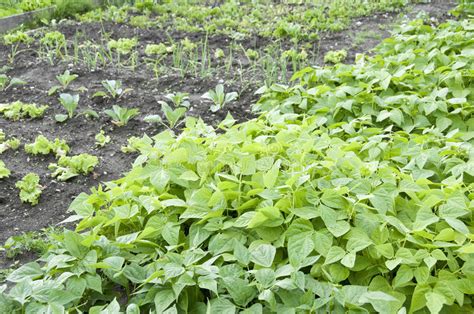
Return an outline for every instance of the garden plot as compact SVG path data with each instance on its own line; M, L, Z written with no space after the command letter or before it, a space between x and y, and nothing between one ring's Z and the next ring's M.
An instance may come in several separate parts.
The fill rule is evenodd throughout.
M233 27L228 35L208 28L208 33L191 33L178 30L165 36L136 25L149 21L132 11L134 27L104 21L91 24L95 11L78 24L68 22L33 34L16 33L8 39L22 44L5 46L1 52L15 64L4 77L3 133L3 182L7 182L5 204L23 215L10 218L24 231L28 222L48 215L53 204L56 210L46 226L68 216L69 223L78 223L75 231L53 231L43 260L26 264L6 277L14 289L2 285L0 301L6 309L28 311L75 309L92 312L175 312L180 311L248 313L291 311L335 312L350 308L365 312L472 311L472 190L473 135L472 86L472 21L468 19L440 24L427 16L398 28L395 36L378 46L373 57L355 56L355 64L342 64L348 53L339 49L338 38L347 38L350 48L364 50L362 43L386 36L367 28L320 40L292 27L270 26L272 33L293 30L290 36L275 43L266 36L236 39ZM124 18L115 8L103 16ZM310 68L323 60L335 66ZM167 20L154 19L168 29Z
M52 171L47 167L58 159L52 154L27 154L21 149L4 151L2 159L12 175L2 181L1 192L2 215L1 240L24 230L36 230L65 219L68 204L75 196L102 182L117 178L129 169L137 154L121 152L130 137L156 133L166 128L161 123L143 122L145 117L158 115L166 122L160 101L166 101L173 107L172 101L164 97L171 93L186 93L191 105L186 110L186 115L198 116L211 125L218 125L229 113L238 122L253 118L249 106L259 98L254 93L263 83L286 82L293 72L306 62L320 65L327 50L346 48L349 53L348 60L354 58L356 52L363 52L375 44L368 37L366 29L379 29L376 38L387 36L385 30L395 19L396 13L374 15L356 20L348 31L325 33L317 41L300 40L295 44L290 38L278 40L276 44L269 38L257 35L237 41L224 34L193 33L180 31L157 32L155 27L140 27L108 21L98 22L65 22L57 26L27 33L13 33L10 44L1 46L2 66L7 79L14 83L18 79L24 82L16 85L6 81L1 100L2 104L18 101L49 106L42 118L13 121L2 118L0 126L8 138L18 138L22 145L34 142L37 136L42 135L51 140L58 139L66 141L72 150L68 154L77 155L85 153L99 157L99 164L86 176L80 175L65 182L50 177ZM15 183L30 171L39 174L42 194L36 207L21 202ZM237 92L239 97L215 112L210 111L213 102L200 97L220 84L225 84L225 92ZM104 112L115 105L139 110L139 114L120 128ZM73 117L61 123L54 119L67 113L61 103L60 94L78 95L79 101ZM419 5L410 11L412 15L421 10L431 10L434 16L443 19L449 6L444 2L427 5ZM92 97L98 92L107 92L102 83L107 81L120 82L125 93L116 97ZM95 138L102 131L112 140L105 145L97 146ZM66 87L62 86L59 78L67 72L76 77ZM59 86L54 94L50 95L54 86ZM285 55L278 63L273 62Z

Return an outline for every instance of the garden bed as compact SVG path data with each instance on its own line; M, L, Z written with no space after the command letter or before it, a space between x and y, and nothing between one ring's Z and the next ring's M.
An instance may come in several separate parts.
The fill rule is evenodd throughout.
M91 175L76 177L66 182L61 182L50 177L49 164L56 161L54 156L39 157L26 154L22 148L16 151L8 150L0 156L11 171L10 177L2 180L0 186L0 243L12 235L31 230L37 230L58 223L68 217L67 208L74 197L103 182L119 178L129 169L137 155L121 153L121 147L126 145L128 137L159 133L166 127L143 123L144 116L152 114L162 114L157 101L165 100L164 95L170 92L187 92L192 105L187 114L202 118L206 123L216 126L230 113L236 121L241 122L254 117L249 108L259 97L253 93L267 80L287 82L293 70L291 63L280 75L273 77L261 68L252 64L243 51L249 49L261 52L273 42L269 38L257 37L235 42L245 49L235 51L231 64L212 55L219 48L228 56L232 39L222 35L213 35L206 40L212 61L211 69L203 76L186 73L182 74L171 71L157 74L147 65L142 63L131 69L112 63L92 69L83 63L54 57L53 64L37 54L40 47L37 41L29 46L21 44L13 63L8 62L11 47L0 45L0 67L6 69L7 76L27 81L26 85L13 87L0 92L0 104L20 100L26 103L48 104L49 108L42 119L18 121L14 122L0 118L0 128L9 136L17 137L24 144L33 142L40 133L50 139L58 138L66 140L70 146L72 154L89 153L99 157L100 162ZM322 33L319 40L305 42L306 47L310 47L310 63L314 65L323 63L324 54L329 50L348 49L348 63L353 61L357 53L367 52L383 38L389 35L388 31L397 20L398 13L380 13L354 20L351 27L345 31ZM113 39L137 37L139 41L138 48L139 58L146 58L144 52L145 44L167 42L171 39L176 42L187 38L193 42L205 41L205 33L191 33L176 31L169 34L161 33L155 29L144 29L111 22L95 23L65 22L55 28L66 36L70 56L74 47L73 41L90 41L100 43L106 35ZM48 96L48 90L58 83L55 77L66 70L78 75L66 92L80 95L79 112L86 109L92 109L100 113L114 105L138 108L141 114L123 127L115 127L103 113L98 120L79 116L62 123L56 123L54 116L65 111L58 102L58 95ZM31 206L20 201L15 183L29 172L38 173L43 190L38 206ZM200 97L220 83L225 83L225 90L239 92L239 98L216 113L209 112L210 104ZM101 80L122 80L124 88L133 89L119 100L92 98L93 94L102 89ZM411 17L422 11L426 11L438 21L445 20L448 10L454 7L454 3L443 1L434 1L429 4L418 4L409 11ZM111 143L102 148L96 147L94 137L102 128L111 138ZM288 40L282 40L274 53L281 54L281 50L291 49L294 45ZM163 68L174 68L169 57L163 64Z

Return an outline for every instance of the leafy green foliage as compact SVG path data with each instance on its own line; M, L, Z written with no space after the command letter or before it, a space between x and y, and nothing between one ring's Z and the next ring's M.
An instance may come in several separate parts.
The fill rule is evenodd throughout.
M159 101L160 105L161 103L161 108L168 122L170 128L173 128L177 126L183 121L182 119L184 116L187 110L185 107L180 107L174 108L174 109L165 102L163 101Z
M23 85L27 84L27 82L21 79L17 78L11 78L4 74L0 74L0 90L3 91L8 89L14 86Z
M43 117L44 113L49 107L46 105L39 106L35 104L27 104L20 101L15 102L11 103L0 104L0 114L7 119L11 120L16 121L21 119L30 118L34 119Z
M137 38L121 38L117 40L110 40L108 43L108 47L110 50L114 50L119 54L125 55L130 54L133 49L138 45L138 42Z
M34 206L38 204L40 196L42 192L42 188L39 183L40 179L38 175L34 173L29 173L24 176L22 180L18 181L15 186L20 190L19 196L22 202L29 203Z
M472 73L472 48L467 39L472 37L472 21L466 20L442 24L437 31L418 20L408 24L403 24L393 38L386 39L376 49L377 55L370 57L359 56L355 65L339 64L333 67L319 68L307 68L295 74L293 78L297 83L292 86L275 85L261 90L263 95L254 108L257 112L277 109L285 113L306 113L318 116L326 120L326 124L363 118L385 127L391 126L409 132L424 132L449 134L469 140L474 130L474 122L472 105L474 101Z
M101 83L105 89L105 91L101 91L97 92L92 96L95 97L103 97L107 98L110 97L114 99L119 98L127 93L131 91L131 89L123 89L122 86L122 82L119 80L105 80L101 82Z
M74 74L71 74L69 70L65 70L63 74L56 76L57 79L61 85L56 85L50 88L49 92L48 90L48 95L52 95L56 93L59 90L66 90L71 82L78 78L78 75Z
M22 43L29 44L31 43L35 40L32 38L26 33L22 31L19 30L17 31L6 34L3 36L3 40L6 45L12 45Z
M59 97L59 101L61 105L65 108L68 114L67 116L62 115L60 114L56 115L55 119L59 122L63 122L68 118L72 118L76 109L77 109L80 97L79 95L73 95L66 93L62 93Z
M89 154L83 153L83 154L72 156L62 156L58 159L57 163L53 163L49 165L49 169L53 172L51 177L56 177L61 181L66 181L81 174L86 175L92 172L99 162L97 157Z
M40 43L45 46L51 49L59 49L65 47L66 43L65 35L58 31L52 31L44 34L44 36L40 39Z
M140 111L136 108L127 108L116 105L115 104L112 108L104 111L111 119L112 117L112 123L113 123L118 126L124 126L128 124L129 120L138 115Z
M107 136L103 130L99 130L101 131L97 134L96 133L95 140L96 146L103 147L111 141L111 138L108 134Z
M1 128L0 131L0 154L1 154L7 150L10 149L15 150L19 148L20 144L20 140L14 137L7 139L5 134Z
M8 258L13 258L19 255L29 253L34 253L40 255L46 253L49 247L54 240L55 236L60 234L60 231L54 228L48 228L40 232L36 231L28 232L8 238L4 245L0 249L4 250Z
M173 45L167 46L163 43L158 43L160 44L147 44L145 48L145 54L148 56L159 56L168 54L173 52L175 48L175 46Z
M0 179L7 178L8 178L11 173L9 169L8 169L5 164L1 159L0 162Z
M342 50L332 51L327 52L324 57L324 62L329 63L337 64L342 62L346 59L347 55L347 51L343 49Z
M210 109L212 112L216 112L221 109L227 104L233 101L238 98L238 93L236 92L225 93L223 84L218 84L215 89L216 90L211 90L202 95L202 98L209 100L213 102L213 105L211 105Z
M200 313L336 313L351 312L408 313L425 312L468 313L473 311L474 251L472 213L474 206L474 162L471 42L473 29L471 20L442 24L437 30L419 23L404 26L399 35L385 41L378 49L379 54L371 58L359 58L357 64L304 70L294 75L299 84L290 87L279 85L261 88L263 95L255 109L262 111L261 117L236 125L230 116L222 124L223 132L218 132L199 119L188 117L183 132L177 135L170 129L151 137L131 138L126 148L140 153L132 169L124 177L79 195L69 207L74 214L66 221L78 223L75 231L66 230L40 261L27 264L9 274L7 279L14 287L1 293L0 305L14 312L34 307L37 312L46 311L52 306L59 311L153 313L195 312ZM434 102L438 106L428 113L425 106Z
M69 152L70 149L68 145L65 140L63 140L56 138L52 142L43 135L38 135L33 143L25 144L24 148L26 153L36 155L40 154L41 155L48 155L46 154L54 153L57 157L65 155Z

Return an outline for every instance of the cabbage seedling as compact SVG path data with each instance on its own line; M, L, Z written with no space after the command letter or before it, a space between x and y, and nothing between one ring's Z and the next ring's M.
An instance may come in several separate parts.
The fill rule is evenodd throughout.
M48 95L52 95L56 93L59 90L64 90L68 87L71 82L78 78L78 75L74 74L70 74L70 70L66 70L63 74L56 76L57 79L61 85L56 85L54 86L48 91Z
M113 123L118 126L125 126L129 121L131 119L139 114L139 110L135 108L130 108L130 109L116 105L114 105L111 110L105 110L105 112L108 116L112 118L112 123Z
M61 105L65 108L68 113L68 115L59 114L55 116L56 121L60 122L64 122L68 118L72 118L75 111L78 105L79 101L79 95L74 95L63 93L61 93L59 99Z
M211 105L210 109L212 112L216 112L221 109L227 104L233 101L238 98L238 93L236 92L225 93L223 84L218 84L215 89L216 90L211 90L206 93L202 95L202 98L210 100L214 103Z
M173 103L175 107L183 107L190 108L189 95L188 93L177 92L175 93L170 93L164 96L168 99Z
M102 85L105 89L105 91L100 91L95 93L92 97L101 97L108 98L110 97L114 99L116 98L120 98L122 96L126 93L132 91L132 89L125 89L125 91L122 87L122 82L119 80L103 80L101 83Z

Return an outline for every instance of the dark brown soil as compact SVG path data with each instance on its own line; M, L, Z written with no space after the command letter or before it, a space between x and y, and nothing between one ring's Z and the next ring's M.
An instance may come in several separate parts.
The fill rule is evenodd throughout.
M0 44L0 66L12 66L7 75L28 81L27 85L0 92L0 104L18 100L31 103L46 104L50 106L43 119L13 122L0 118L0 128L9 136L19 137L23 144L32 142L37 135L42 134L51 139L57 138L66 139L72 150L70 154L89 153L100 157L100 164L92 175L76 177L64 183L51 179L48 164L55 161L54 156L39 157L27 155L21 146L18 151L7 151L0 156L12 173L10 177L0 181L0 242L4 242L9 236L30 230L36 230L59 223L68 216L67 210L70 202L79 193L88 191L102 182L118 178L129 169L136 155L122 153L120 149L130 136L140 136L144 133L153 134L162 131L164 127L151 126L141 120L148 114L162 114L157 101L163 99L163 95L171 91L189 92L192 106L188 114L201 117L207 124L216 125L230 112L237 121L244 121L253 117L249 107L257 99L253 92L260 87L261 74L244 70L250 66L243 55L237 55L235 61L244 71L242 75L235 70L227 73L224 67L218 68L212 76L204 78L174 74L161 75L155 79L153 72L144 64L138 66L134 71L113 66L91 71L82 66L62 61L52 65L38 57L33 48L19 54L12 65L8 64L7 57L10 49ZM317 51L314 61L320 64L325 53L330 50L346 48L349 52L348 61L352 61L356 53L367 52L389 33L390 27L397 19L397 14L377 14L355 20L352 28L343 32L322 34L320 41L313 44ZM65 24L58 27L70 40L78 31L91 40L99 41L104 31L114 38L137 36L143 49L146 43L157 43L167 40L169 34L176 40L187 37L196 41L204 35L185 33L163 34L158 31L138 29L125 25L106 23L98 24ZM78 116L62 124L55 123L54 115L65 111L59 104L56 96L48 96L49 87L57 84L55 76L67 69L80 76L71 85L68 92L73 93L76 88L84 87L88 90L82 93L78 111L91 108L100 113L100 119L89 120L82 116ZM43 191L40 203L34 207L20 202L15 183L30 171L40 175ZM239 99L214 115L209 112L209 104L201 101L200 96L222 82L226 82L226 90L239 92ZM115 127L102 112L116 104L140 109L140 115L124 127ZM124 87L134 90L117 101L91 98L95 92L102 89L100 82L105 79L122 80ZM453 1L434 0L429 4L418 4L411 10L411 16L423 9L440 20L447 18L447 11L455 6ZM209 37L209 46L212 51L217 48L227 49L231 40L222 36ZM94 136L102 129L111 136L112 142L103 148L96 148ZM267 39L254 38L240 43L246 48L261 49L272 42ZM353 44L359 33L373 30L377 36L368 37L358 45ZM291 47L290 43L283 42L282 47Z

